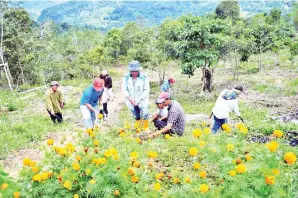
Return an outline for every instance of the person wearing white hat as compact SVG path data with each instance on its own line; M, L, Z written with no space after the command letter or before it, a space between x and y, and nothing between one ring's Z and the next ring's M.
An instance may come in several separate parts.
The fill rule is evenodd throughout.
M135 119L137 123L141 123L142 120L143 124L143 127L145 131L149 131L149 120L148 122L149 114L149 95L150 89L149 80L147 76L143 73L140 72L140 63L137 61L133 61L129 63L129 68L128 66L129 71L128 73L124 75L122 82L122 90L125 96L126 102L127 107L131 110Z
M60 123L63 122L62 111L62 109L64 106L63 100L61 92L58 88L59 87L59 83L56 81L52 81L50 85L50 89L47 91L46 98L46 107L51 119L52 119L53 123L56 123L57 120L59 124Z

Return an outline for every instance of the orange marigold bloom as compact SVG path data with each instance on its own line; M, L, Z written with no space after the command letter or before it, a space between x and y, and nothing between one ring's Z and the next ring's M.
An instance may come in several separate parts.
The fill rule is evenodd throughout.
M248 162L249 161L253 159L252 158L251 155L247 154L246 153L245 158Z
M129 176L130 175L134 175L135 173L134 169L133 168L129 168L128 171Z
M206 178L207 174L207 172L205 171L201 171L199 174L200 177L204 179Z
M114 192L114 196L119 196L120 195L120 191L119 190L115 190Z
M154 159L158 157L158 156L157 152L150 151L146 154L151 158Z
M25 166L29 166L31 161L31 159L29 158L25 158L23 159L23 163Z
M269 176L265 177L265 183L269 185L273 185L275 182L275 177L273 176Z
M200 129L196 128L195 130L194 128L193 135L196 139L197 138L201 136L202 136L202 131Z
M180 183L180 180L177 178L173 178L173 183L176 184Z
M281 138L283 135L283 131L279 130L274 130L273 135L274 137Z
M189 154L194 157L195 156L198 154L198 149L194 147L191 147L189 150Z
M139 178L137 176L133 175L131 178L131 181L134 183L138 183L139 182Z
M209 188L207 184L202 184L199 186L199 190L201 193L205 193L209 191Z
M268 149L272 152L276 152L277 149L279 145L278 144L276 141L273 141L267 144L266 145Z
M193 166L194 169L197 170L201 167L200 163L195 163Z
M97 139L93 141L93 145L96 146L100 145L99 144L99 140Z
M209 128L204 128L204 134L208 135L209 134L211 133L211 129Z
M285 160L287 164L291 165L295 163L297 159L295 154L292 152L287 152L284 157L284 161Z
M140 166L140 162L138 161L134 161L133 164L134 167L139 168Z
M4 191L8 186L8 184L6 183L4 183L1 185L1 189Z
M162 186L158 183L156 183L153 185L153 189L156 191L160 191L161 187Z
M73 163L72 168L73 166L73 169L77 171L80 170L80 165L77 163Z
M241 174L245 172L246 172L246 166L243 164L238 164L236 167L236 171Z
M222 128L226 133L230 133L231 132L231 128L228 124L224 124L223 123Z
M136 142L140 144L142 143L142 140L140 138L136 138Z
M190 177L187 176L184 180L185 183L191 183L191 181Z
M19 198L21 195L19 191L17 191L13 193L14 198Z
M229 175L233 177L236 176L236 172L234 170L230 170L232 171L229 171Z
M160 173L156 174L155 178L158 180L161 180L163 178L164 174L163 173Z
M81 156L77 155L76 158L77 161L81 161Z
M50 145L48 146L53 145L54 141L53 139L48 139L47 141L47 145Z

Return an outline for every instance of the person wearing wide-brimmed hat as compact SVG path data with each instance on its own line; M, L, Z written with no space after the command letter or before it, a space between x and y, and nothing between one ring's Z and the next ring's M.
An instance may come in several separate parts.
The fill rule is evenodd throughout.
M56 123L57 120L59 124L60 123L63 121L62 113L62 109L64 106L62 95L61 91L58 89L59 85L60 84L56 81L52 81L50 85L50 89L47 91L46 98L46 107L51 119L52 119L53 123Z
M85 129L89 129L94 128L96 117L99 113L99 107L98 107L103 91L104 82L103 80L99 78L95 78L92 85L91 85L84 89L80 102L80 108L83 116L83 120Z
M171 84L172 86L175 82L176 81L172 78L167 79L169 80L164 81L162 85L161 86L161 92L169 92L170 94Z
M122 90L125 96L126 102L127 107L132 111L134 117L137 122L141 122L142 119L143 121L143 126L145 131L149 131L149 124L148 120L149 116L149 94L150 90L149 79L144 73L140 72L140 63L137 61L133 61L131 62L130 62L128 67L129 71L128 73L124 75L122 82Z
M214 122L212 130L213 133L217 133L217 132L222 126L224 124L228 122L229 114L230 112L234 112L241 120L243 123L243 119L240 115L238 103L238 96L242 93L244 93L244 89L242 85L238 85L231 89L226 89L222 91L217 99L217 100L210 116L211 119L212 115L213 115Z

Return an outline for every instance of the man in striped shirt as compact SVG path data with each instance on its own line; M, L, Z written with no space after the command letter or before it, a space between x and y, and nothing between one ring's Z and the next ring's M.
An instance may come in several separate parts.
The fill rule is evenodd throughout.
M172 101L171 98L170 94L167 92L162 92L157 100L158 103L162 103L164 107L168 107L168 118L167 122L160 121L159 125L162 129L154 133L150 134L149 138L153 138L161 134L169 133L170 134L176 134L180 136L182 136L185 128L185 123L186 121L184 112L180 104L176 101Z

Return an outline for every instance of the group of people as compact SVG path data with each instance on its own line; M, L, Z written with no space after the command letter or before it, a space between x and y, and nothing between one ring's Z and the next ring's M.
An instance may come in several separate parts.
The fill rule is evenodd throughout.
M161 134L177 134L178 136L182 136L185 130L186 120L183 109L179 102L171 99L171 95L170 91L171 87L176 81L172 78L166 80L161 86L161 92L155 101L158 110L150 119L149 112L149 104L150 88L149 79L146 74L140 71L140 63L137 61L131 61L128 66L128 71L123 77L121 87L125 97L125 102L127 106L131 111L136 123L142 124L145 132L148 132L150 138L153 138ZM107 103L114 98L112 90L112 80L107 71L103 71L99 78L94 79L93 84L84 89L80 102L80 109L83 116L83 120L85 129L94 128L96 120L96 116L100 113L104 114L104 118L108 117L108 110ZM211 132L216 133L224 123L227 123L230 112L235 112L238 117L243 121L240 115L238 104L238 97L244 90L242 86L238 85L231 89L226 89L222 91L217 100L210 116L213 116L214 122ZM53 122L63 122L62 111L64 105L61 92L58 88L59 86L58 82L53 81L47 95L46 103L47 105L47 110ZM151 131L148 126L151 121L157 129L152 131ZM102 110L98 109L100 104L102 104L103 108Z

